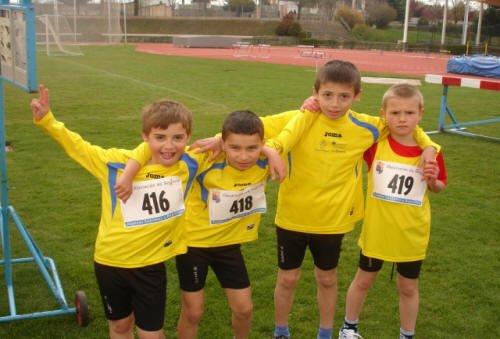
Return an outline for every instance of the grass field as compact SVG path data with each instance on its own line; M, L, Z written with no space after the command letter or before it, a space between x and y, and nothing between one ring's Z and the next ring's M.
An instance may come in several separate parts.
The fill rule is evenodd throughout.
M143 106L161 97L178 100L190 108L195 116L193 139L210 136L218 132L223 118L234 109L250 109L262 116L297 108L311 92L314 75L312 68L236 61L212 60L135 53L132 46L83 47L84 57L48 57L38 54L38 79L51 90L51 107L56 117L90 142L105 147L133 148L141 141L139 112ZM481 140L446 134L432 136L442 146L447 166L449 187L437 195L431 195L433 220L430 247L422 269L420 285L420 308L417 330L418 338L497 338L500 334L497 324L500 307L500 170L500 144ZM0 323L0 338L106 338L107 328L93 271L93 250L100 214L99 185L92 176L67 157L61 148L33 124L29 104L32 96L13 86L5 85L6 137L14 151L7 154L9 199L44 254L54 259L67 297L72 305L75 290L85 290L91 307L91 324L86 328L79 328L73 315ZM268 188L268 212L262 219L259 240L242 246L251 279L255 312L250 338L270 338L273 330L273 294L276 272L274 218L277 184L271 183ZM361 317L360 332L366 338L396 338L399 330L398 299L394 281L390 281L390 265L386 263L369 295ZM318 322L311 257L307 254L290 319L292 335L297 339L316 338ZM53 309L58 307L36 267L31 264L16 264L14 268L14 283L18 314ZM449 93L449 104L461 122L499 117L500 92L453 87ZM209 274L206 290L205 313L200 325L199 338L232 338L229 308L213 274ZM356 244L360 225L344 239L339 269L339 298L334 326L336 331L343 318L346 290L356 270L359 250ZM174 263L171 259L168 264L168 295L165 326L166 338L173 338L180 307L180 296ZM437 129L441 86L423 83L421 89L426 99L424 119L421 125L427 130ZM378 115L381 95L389 85L365 84L361 102L355 104L354 110ZM0 272L0 316L9 314L3 268ZM29 255L12 226L13 257L24 257ZM500 137L499 124L479 125L469 130Z

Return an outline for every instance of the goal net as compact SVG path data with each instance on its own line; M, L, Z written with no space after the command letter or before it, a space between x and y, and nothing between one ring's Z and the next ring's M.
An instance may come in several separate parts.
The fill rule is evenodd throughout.
M37 43L49 51L50 55L58 54L71 55L81 55L80 45L90 43L118 43L122 41L124 35L122 26L124 26L124 0L68 0L64 1L52 0L34 0L33 2L36 8L37 22Z
M67 20L64 16L54 15L45 15L37 16L37 42L44 47L44 50L47 55L72 55L74 56L83 55L81 51L80 46L77 42L76 32L71 29Z

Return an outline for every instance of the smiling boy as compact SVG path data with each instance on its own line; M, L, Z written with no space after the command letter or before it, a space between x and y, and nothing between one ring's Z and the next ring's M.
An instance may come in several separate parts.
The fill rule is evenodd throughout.
M101 295L103 309L108 322L110 338L134 338L133 328L136 323L136 332L141 339L164 339L163 327L166 302L166 272L164 261L176 255L185 253L187 249L184 230L180 225L184 217L184 200L198 169L198 161L183 152L191 134L192 117L190 111L179 103L169 100L160 100L142 110L143 138L149 141L152 157L146 166L133 177L135 189L127 204L118 201L113 187L133 152L119 149L104 149L89 143L57 121L50 110L48 90L40 86L40 98L32 100L31 107L35 123L63 147L67 154L99 180L101 187L101 215L94 253L94 263L95 273Z
M188 253L176 257L176 261L182 296L182 306L178 324L178 335L180 339L196 339L198 330L198 325L203 315L204 303L204 288L209 266L211 267L225 292L232 312L232 323L235 339L247 339L249 334L253 308L249 278L241 251L241 243L256 240L261 216L267 209L264 189L269 176L268 159L283 163L277 152L264 145L264 127L258 116L249 111L234 111L226 118L222 127L222 147L224 151L197 176L186 209L185 226L188 244ZM145 147L146 154L136 156L139 163L143 163L149 156ZM138 164L133 161L126 168L131 173L136 170Z

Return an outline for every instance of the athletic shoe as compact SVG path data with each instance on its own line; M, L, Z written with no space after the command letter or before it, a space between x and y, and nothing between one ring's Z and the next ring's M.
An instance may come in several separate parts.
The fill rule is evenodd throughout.
M278 335L280 336L274 336L273 339L290 339L290 336L282 335Z
M341 339L363 339L363 337L357 333L358 332L352 329L343 328L345 327L343 326L342 326L339 331L339 335L338 338Z

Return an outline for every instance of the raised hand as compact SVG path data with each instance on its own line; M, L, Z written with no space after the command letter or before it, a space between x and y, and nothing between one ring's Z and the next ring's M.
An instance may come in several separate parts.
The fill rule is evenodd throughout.
M44 87L43 85L39 85L39 93L40 95L38 99L34 98L32 100L30 105L32 110L33 116L36 120L40 120L48 113L50 109L49 100L49 90Z

